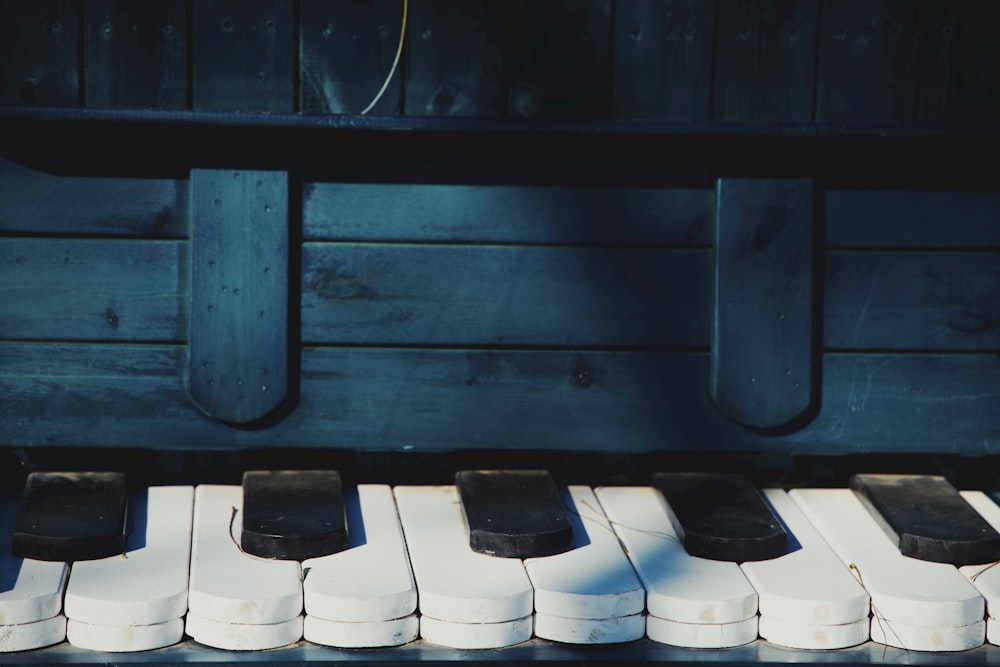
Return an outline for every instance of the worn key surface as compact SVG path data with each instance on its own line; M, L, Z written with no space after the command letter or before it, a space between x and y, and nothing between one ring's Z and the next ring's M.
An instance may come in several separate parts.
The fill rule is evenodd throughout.
M958 566L990 562L1000 559L1000 535L969 504L947 480L938 476L874 474L861 474L852 477L850 486L889 538L895 542L903 555L926 561L948 563Z
M710 559L738 562L764 560L784 555L787 551L788 539L785 530L764 502L759 492L747 479L735 474L681 473L658 472L653 474L654 484L664 496L680 529L685 549L692 555Z

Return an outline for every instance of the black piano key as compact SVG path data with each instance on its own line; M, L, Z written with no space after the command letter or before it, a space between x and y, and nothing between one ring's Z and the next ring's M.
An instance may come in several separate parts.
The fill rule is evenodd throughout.
M525 558L554 555L569 550L573 542L572 527L552 476L547 471L537 470L511 471L503 470L459 471L455 478L469 530L470 546L476 552L507 558Z
M121 473L93 472L71 473L31 473L27 479L12 539L12 551L18 557L38 560L70 562L103 558L124 552L127 505L126 477Z
M732 474L692 473L675 473L659 472L653 474L653 481L670 505L678 532L682 532L685 550L691 555L716 560L739 562L765 560L784 555L788 548L788 535L754 486L743 476Z
M337 471L327 470L310 471L247 471L243 478L243 520L241 544L243 550L256 556L286 560L303 560L339 552L347 548L348 534L340 475Z
M873 474L859 474L851 477L850 486L875 520L898 547L903 555L926 561L948 563L959 566L992 562L1000 559L1000 535L969 505L949 482L941 476Z

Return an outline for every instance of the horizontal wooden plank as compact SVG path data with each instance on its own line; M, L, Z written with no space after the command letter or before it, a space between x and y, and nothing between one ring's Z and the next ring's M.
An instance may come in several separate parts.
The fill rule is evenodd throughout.
M302 354L301 398L297 410L273 428L260 430L234 429L207 418L190 403L184 388L185 350L178 346L0 344L0 446L146 447L168 449L217 449L263 447L337 447L375 450L542 449L592 451L735 450L826 454L884 452L1000 454L1000 358L995 355L883 355L831 354L824 357L822 408L817 418L802 430L783 436L764 436L733 424L712 408L707 394L708 353L565 352L308 348Z
M708 245L711 241L711 217L714 210L713 191L640 188L562 188L503 186L318 183L304 185L303 232L305 239L532 243L589 244L602 243Z
M399 344L613 346L650 345L703 345L707 339L710 284L710 257L706 250L683 250L369 244L306 244L303 250L302 340L306 342L337 342Z
M1000 257L994 253L955 252L947 253L832 252L827 254L825 277L825 318L824 344L827 349L889 348L898 350L913 349L985 350L1000 349Z
M188 182L173 180L63 176L39 172L0 157L0 232L45 233L83 235L109 235L184 238L188 232Z
M840 247L958 248L994 248L1000 246L1000 192L935 192L831 190L826 192L826 245Z
M14 238L0 244L0 339L123 340L183 340L186 333L187 311L186 245L169 241L144 241Z

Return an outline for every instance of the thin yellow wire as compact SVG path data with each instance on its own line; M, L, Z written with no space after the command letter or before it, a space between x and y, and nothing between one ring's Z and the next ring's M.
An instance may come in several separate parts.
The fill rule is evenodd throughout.
M400 37L395 57L389 72L383 83L381 88L365 109L360 112L360 115L365 115L376 105L383 95L392 79L397 68L401 55L405 38L408 8L408 0L403 0L403 8Z

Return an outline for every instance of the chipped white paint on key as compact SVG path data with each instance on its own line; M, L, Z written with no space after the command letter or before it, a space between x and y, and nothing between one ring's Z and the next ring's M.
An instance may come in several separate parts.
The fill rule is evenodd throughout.
M564 643L579 644L599 644L618 643L637 640L645 636L646 624L645 615L641 613L627 616L603 619L589 619L569 618L536 612L534 620L534 634L540 638Z
M986 628L986 623L983 619L971 624L956 626L916 626L897 621L873 618L871 622L870 631L872 641L898 648L919 651L962 651L978 647L984 643Z
M987 615L993 617L1000 615L1000 565L992 566L988 563L979 565L970 565L960 568L960 572L970 580L986 601ZM962 491L961 495L994 529L1000 532L1000 508L984 493L976 491ZM989 624L994 625L991 619Z
M869 639L869 620L867 616L852 623L834 625L814 624L801 624L760 616L758 635L772 643L790 648L807 649L840 649L858 645Z
M238 546L241 529L242 487L236 486L203 485L196 488L193 532L189 602L190 611L201 618L237 624L276 624L296 618L302 610L302 595L300 565L295 561L268 560L243 553ZM233 507L238 511L234 518Z
M347 550L319 558L303 561L304 583L304 603L307 616L342 622L388 621L408 616L416 610L417 593L392 491L388 485L359 485L356 490L345 490L344 499L347 516L349 546Z
M854 564L871 598L873 614L892 623L929 628L936 627L964 626L981 621L984 615L984 600L965 576L950 564L926 562L902 555L850 489L795 489L788 493L845 565Z
M0 627L30 624L55 617L60 613L68 571L65 563L16 558L11 551L11 541L19 505L19 496L4 493L0 498Z
M347 622L325 620L309 615L305 615L303 635L306 640L319 644L344 648L370 648L396 646L415 640L419 633L419 618L415 613L401 618L383 621Z
M499 648L515 645L529 640L532 635L533 619L530 615L523 618L497 623L459 623L439 620L425 615L420 617L420 633L422 638L428 642L452 648L463 649L482 649Z
M725 624L743 622L757 613L758 595L736 563L711 560L692 556L686 552L676 535L662 494L653 487L606 487L597 489L596 493L603 509L628 552L629 557L646 591L646 604L649 615L684 624Z
M62 614L48 619L29 623L9 625L0 625L0 653L23 651L45 647L60 643L66 638L66 619Z
M754 616L738 622L722 624L707 624L683 623L647 616L647 635L651 640L671 645L690 648L727 648L750 643L758 637L758 617Z
M186 633L199 643L213 647L228 650L262 650L281 647L297 642L302 636L303 619L301 615L280 623L251 625L219 622L189 612L186 618Z
M130 652L151 650L172 645L181 641L184 630L184 623L181 617L166 622L147 625L116 626L91 624L69 619L66 633L69 643L85 649L109 652Z
M574 619L607 619L637 614L643 611L645 600L645 591L592 490L585 486L570 486L563 493L563 500L568 510L574 533L573 547L569 551L552 556L526 559L524 565L534 590L534 607L536 612Z
M521 560L494 557L474 552L469 545L468 534L456 486L401 486L394 489L398 509L419 594L420 613L437 620L462 624L487 624L518 620L530 615L533 610L533 591ZM512 631L504 637L519 636Z
M65 614L69 619L102 626L152 625L179 619L187 612L189 566L194 490L191 486L151 487L132 496L129 506L129 525L133 530L127 541L125 557L117 555L97 560L77 562L73 565L66 592ZM74 636L81 637L82 627L78 627Z
M764 489L763 495L789 532L790 545L797 542L799 547L782 556L770 560L742 563L741 567L758 594L760 615L776 621L785 621L797 625L844 625L868 618L870 608L868 595L855 577L830 548L818 532L783 489Z

